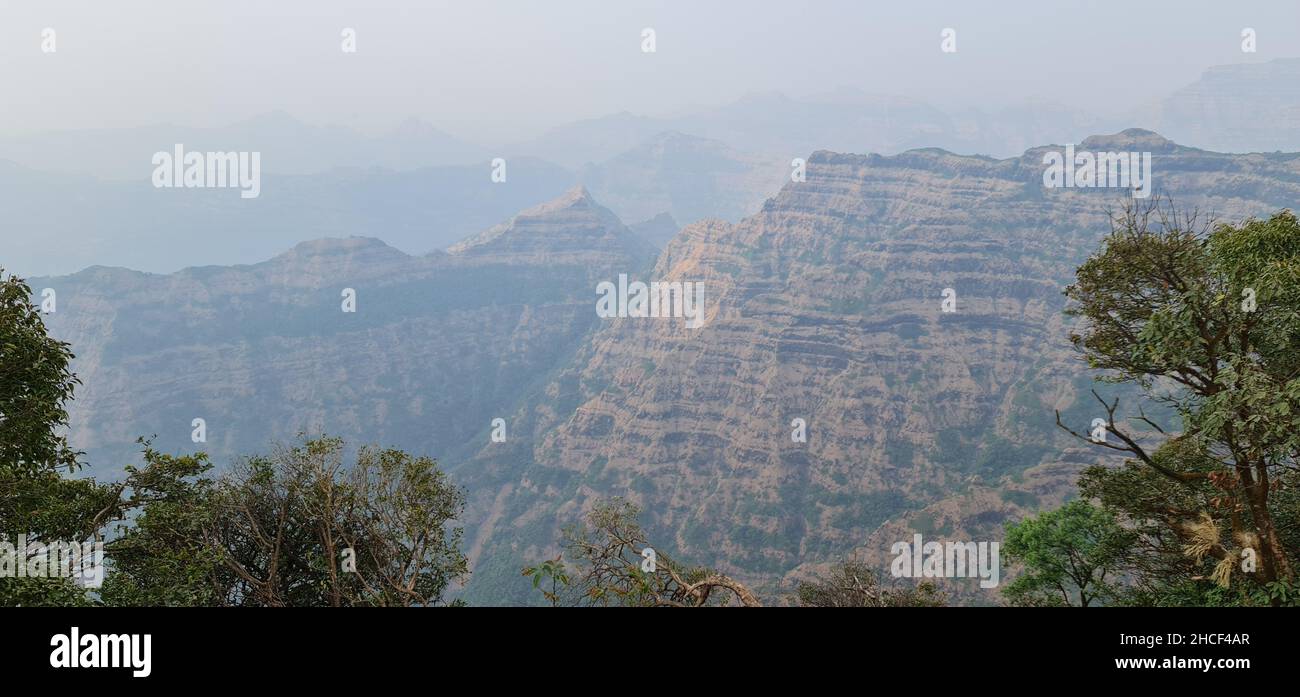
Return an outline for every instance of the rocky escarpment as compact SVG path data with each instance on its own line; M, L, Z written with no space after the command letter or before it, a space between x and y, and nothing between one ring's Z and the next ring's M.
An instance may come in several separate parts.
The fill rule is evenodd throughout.
M772 591L814 563L849 554L880 556L892 541L878 536L886 522L975 539L999 539L1003 521L1061 497L1072 467L1097 456L1088 450L1076 454L1053 426L1054 408L1079 422L1094 415L1084 395L1092 377L1069 351L1061 290L1107 228L1107 210L1120 206L1130 193L1116 189L1044 188L1044 146L1009 160L959 156L935 149L891 157L816 152L808 160L807 181L789 183L756 214L735 225L714 221L688 226L671 242L645 280L697 281L706 287L706 324L689 330L680 319L605 319L594 338L517 419L532 426L512 448L510 492L493 486L492 514L478 530L479 569L474 583L499 594L494 578L518 562L552 554L557 524L575 517L597 497L626 496L641 504L655 540L683 558L720 566ZM1087 140L1077 149L1150 151L1156 189L1225 219L1270 212L1300 201L1300 156L1231 156L1180 147L1150 132L1136 130ZM483 472L493 472L505 453L483 453ZM798 419L806 428L806 443L793 438ZM943 311L948 289L955 311ZM916 516L931 506L929 523Z
M448 253L411 257L370 237L308 241L269 261L251 266L193 268L163 276L98 266L70 276L31 280L35 289L55 288L59 309L46 319L54 336L71 343L77 355L73 368L84 382L70 408L71 442L85 451L93 473L112 477L137 455L136 437L156 435L156 447L174 451L208 450L219 463L239 454L265 451L273 441L292 440L299 432L341 435L352 441L384 443L454 460L455 454L487 440L492 418L508 415L521 395L574 352L595 321L587 298L596 278L640 268L651 260L649 247L579 188L547 205L522 214ZM206 443L192 443L193 418L206 421ZM347 290L355 292L355 312L344 312Z

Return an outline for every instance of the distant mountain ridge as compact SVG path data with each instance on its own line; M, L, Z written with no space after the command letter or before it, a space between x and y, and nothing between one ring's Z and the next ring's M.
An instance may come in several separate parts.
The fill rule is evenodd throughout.
M1300 151L1300 57L1266 62L1217 66L1207 69L1199 80L1172 93L1138 116L1171 139L1211 150L1237 152Z
M1036 143L1080 137L1105 127L1105 121L1059 105L1035 103L989 112L968 109L949 112L915 98L874 94L848 89L839 92L795 98L779 93L752 94L722 106L672 118L641 117L625 112L559 126L532 140L510 145L510 151L525 153L577 168L605 161L631 149L658 133L675 132L717 141L748 155L785 161L819 149L892 154L920 147L939 147L957 152L1007 156L1017 154Z
M408 119L386 134L372 137L342 126L321 126L305 123L282 111L274 111L222 127L201 128L164 124L132 128L71 131L55 131L0 137L0 159L8 159L33 169L54 172L86 174L111 181L147 179L151 153L169 150L178 142L195 151L264 151L264 172L277 175L312 175L343 167L363 168L378 167L400 170L487 162L492 156L487 149L458 139L418 119Z
M469 145L419 120L409 120L383 136L368 137L346 129L309 125L278 111L223 128L199 129L172 126L94 131L70 131L0 138L0 203L14 232L6 237L6 264L25 275L66 273L96 263L162 272L197 264L247 264L272 256L311 236L379 236L405 252L418 254L442 248L581 183L625 222L649 221L665 213L681 226L714 217L733 223L754 213L791 178L793 161L817 150L891 155L927 148L1012 159L1042 143L1077 143L1088 135L1134 125L1155 129L1180 143L1213 151L1300 151L1300 58L1212 67L1201 79L1127 115L1122 123L1039 101L997 110L941 109L922 100L846 89L798 98L778 93L752 94L735 102L670 118L653 118L624 113L562 125L528 141L488 149ZM149 185L150 155L178 143L193 151L260 150L265 181L258 200L234 200L221 190L156 190ZM509 176L499 184L489 179L497 156L507 161ZM653 245L672 237L666 229L646 230Z
M446 247L523 209L543 203L582 181L625 220L644 221L660 216L689 221L715 216L734 221L755 210L788 174L787 166L734 152L719 142L676 134L658 134L629 152L578 173L532 157L506 157L505 181L492 180L492 163L412 169L342 168L309 175L263 174L258 198L244 199L225 189L157 189L150 184L148 160L140 161L138 181L101 180L88 175L47 172L0 159L0 203L14 232L4 260L10 270L26 275L60 273L96 264L163 272L194 265L251 263L279 253L301 241L306 229L313 236L380 236L405 252L419 254ZM654 228L647 239L657 247L670 233Z
M57 273L96 264L128 267L158 272L200 264L246 264L281 253L309 236L379 236L406 252L420 254L443 247L495 223L519 210L557 196L575 183L572 173L548 162L517 157L510 162L508 186L492 183L488 163L398 171L379 169L343 169L312 175L263 175L260 198L244 199L229 189L156 189L150 184L147 159L143 164L139 181L122 182L36 171L0 160L0 203L14 232L4 251L7 268L25 275Z
M500 156L532 156L576 170L612 159L667 131L718 141L742 153L786 160L816 150L892 154L923 147L940 147L957 153L1012 157L1042 142L1073 142L1091 133L1113 131L1134 124L1157 130L1176 141L1212 151L1300 151L1300 58L1279 58L1272 61L1210 66L1196 82L1155 97L1152 103L1117 118L1100 117L1090 111L1037 100L996 108L942 108L915 97L872 93L850 87L796 98L779 92L751 93L735 101L670 117L654 117L622 112L560 124L535 137L512 143L474 144L449 134L418 118L410 118L380 136L366 136L347 127L309 124L277 110L222 127L199 128L165 124L134 128L58 131L0 136L0 160L11 160L35 170L84 174L112 180L129 180L147 154L183 142L197 150L266 150L268 174L317 174L341 167L376 167L399 170L481 163Z

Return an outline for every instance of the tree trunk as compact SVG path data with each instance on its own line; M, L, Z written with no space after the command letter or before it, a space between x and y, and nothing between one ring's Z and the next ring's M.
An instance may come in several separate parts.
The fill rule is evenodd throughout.
M1257 485L1248 490L1247 494L1253 519L1259 536L1263 562L1262 566L1266 573L1265 582L1282 579L1291 580L1294 576L1282 542L1278 534L1267 506L1267 489Z

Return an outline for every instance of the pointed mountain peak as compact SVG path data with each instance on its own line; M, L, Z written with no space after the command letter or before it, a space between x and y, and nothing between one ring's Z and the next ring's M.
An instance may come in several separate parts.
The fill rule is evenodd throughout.
M643 246L641 240L633 235L616 215L596 202L585 186L577 185L556 198L523 211L507 221L448 248L447 252L453 255L522 257L530 255L577 254L635 250Z
M579 214L584 211L589 211L591 215L612 217L615 225L622 225L615 215L596 202L584 185L579 184L574 186L556 198L528 208L518 213L509 220L488 231L516 225L525 219L544 218L566 213ZM471 237L452 247L449 251L480 238L485 232Z
M544 215L572 208L600 208L584 185L578 184L556 198L525 210L520 213L515 217Z
M597 205L589 191L583 184L576 184L555 200L558 201L567 201L573 204L593 205Z

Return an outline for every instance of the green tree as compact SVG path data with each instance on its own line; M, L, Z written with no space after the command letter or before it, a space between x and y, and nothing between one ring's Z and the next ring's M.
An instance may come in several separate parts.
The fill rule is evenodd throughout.
M114 570L106 578L100 594L104 604L112 606L209 606L222 604L227 580L221 569L222 551L214 546L208 533L215 521L214 482L207 475L212 468L205 454L174 456L158 452L142 439L144 464L142 468L127 466L127 477L119 493L118 511L133 511L129 521L121 521L107 551Z
M114 566L101 592L105 604L133 606L184 605L247 606L428 606L444 604L445 592L468 574L468 560L461 551L462 531L452 526L463 510L464 494L449 483L434 460L391 449L361 448L351 465L344 466L345 445L342 439L323 437L275 448L271 454L245 457L220 478L207 476L212 467L204 454L176 456L159 453L145 443L144 468L129 468L119 508L134 513L122 523L107 550Z
M1119 402L1098 399L1105 414L1105 440L1066 430L1099 446L1126 453L1130 466L1141 468L1145 489L1134 489L1137 477L1091 473L1091 488L1137 528L1156 520L1161 528L1155 541L1169 551L1176 546L1191 561L1188 582L1211 580L1222 588L1238 577L1256 590L1294 583L1295 497L1291 494L1300 453L1300 224L1290 211L1236 225L1212 225L1158 202L1127 208L1114 223L1099 252L1082 265L1066 294L1071 302L1068 314L1081 319L1084 328L1070 339L1104 381L1134 384L1149 402L1177 414L1182 430L1171 433L1141 411L1125 419L1117 418Z
M77 453L71 450L62 431L67 425L66 403L71 400L78 381L68 368L73 356L69 344L49 338L39 310L31 301L31 290L22 279L7 276L0 267L0 468L16 474L36 474L59 468L70 469L77 465Z
M112 502L111 492L89 480L76 480L63 476L78 469L78 454L69 447L65 433L68 419L66 407L78 383L69 366L73 356L68 344L49 338L38 307L31 302L31 289L20 278L6 276L0 268L0 534L7 546L17 546L19 535L24 535L28 544L43 545L62 540L81 541L93 533L96 514ZM66 579L0 577L0 605L83 605L91 602L84 591ZM27 550L15 550L15 554L4 553L0 565L16 565L17 556Z
M468 560L461 551L463 532L453 524L464 508L464 493L450 484L434 460L391 449L361 447L352 466L344 467L344 442L336 438L318 438L241 461L213 488L211 520L203 531L219 560L217 595L223 604L269 606L427 606L443 604L445 591L468 574Z
M1082 500L1074 500L1060 508L1007 525L1003 549L1011 562L1024 564L1024 571L1002 592L1015 605L1037 606L1072 605L1083 607L1116 601L1123 593L1123 573L1129 565L1129 553L1137 534L1122 527L1112 513Z
M1140 462L1132 461L1121 467L1092 466L1086 469L1079 478L1080 495L1114 513L1136 537L1127 557L1130 564L1123 604L1146 606L1207 606L1266 605L1272 602L1269 585L1250 582L1231 583L1232 579L1250 578L1250 573L1233 574L1242 570L1244 546L1233 553L1216 543L1232 539L1232 522L1216 521L1200 512L1215 509L1215 503L1224 493L1208 483L1197 488L1168 478ZM1298 488L1290 484L1276 493L1274 503L1276 521L1289 548L1296 548ZM1173 437L1154 451L1151 456L1168 468L1213 471L1221 466L1216 462L1197 462L1192 454L1179 452L1186 441ZM1284 593L1290 584L1278 581L1272 587L1284 592L1275 602L1288 605L1292 600Z

